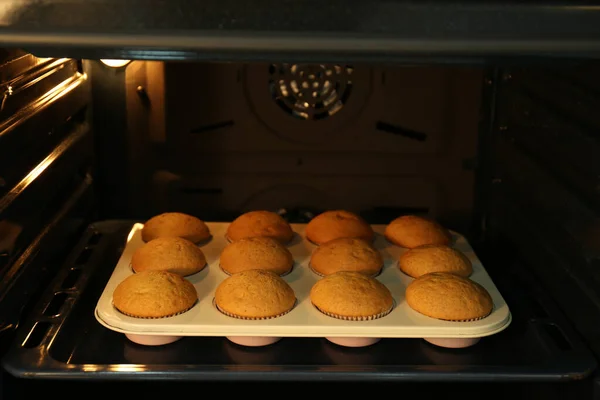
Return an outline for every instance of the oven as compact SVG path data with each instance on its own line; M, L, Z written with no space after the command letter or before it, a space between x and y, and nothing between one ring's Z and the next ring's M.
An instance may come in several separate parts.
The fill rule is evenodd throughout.
M0 339L2 399L19 399L39 393L118 395L132 389L139 397L154 398L211 387L238 393L279 389L308 394L327 389L343 396L366 390L418 391L420 397L432 398L455 391L465 398L498 397L560 399L598 399L597 359L600 354L600 130L599 108L600 7L583 2L380 1L213 1L3 1L0 10ZM242 347L221 336L192 336L164 346L141 346L99 323L94 311L131 237L132 228L163 212L182 212L212 223L230 223L246 211L269 210L302 227L324 211L342 209L355 213L374 226L384 226L402 214L429 217L465 237L510 309L511 324L469 348L443 349L417 337L386 338L367 348L343 348L321 337L289 337L265 347Z

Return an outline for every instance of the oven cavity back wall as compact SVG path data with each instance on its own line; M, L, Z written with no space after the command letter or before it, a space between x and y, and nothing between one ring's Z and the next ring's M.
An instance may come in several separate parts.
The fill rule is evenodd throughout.
M138 61L129 65L121 77L115 74L101 79L121 79L127 101L127 123L130 150L126 163L130 181L128 197L132 214L143 218L165 210L182 210L210 219L227 219L242 211L261 208L272 209L303 207L314 210L342 207L386 220L391 215L407 212L429 213L458 229L468 225L472 207L482 73L477 69L420 66L387 68L358 65L160 63Z

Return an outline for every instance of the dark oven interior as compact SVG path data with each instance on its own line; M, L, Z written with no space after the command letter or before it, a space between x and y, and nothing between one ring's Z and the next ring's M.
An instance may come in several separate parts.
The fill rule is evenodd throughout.
M265 385L284 382L296 392L328 388L346 396L358 388L418 390L425 396L457 390L466 398L481 398L483 391L516 398L592 398L596 392L596 360L600 352L600 303L598 299L600 255L600 136L598 63L593 60L519 63L435 63L234 61L162 61L138 59L117 67L93 57L41 58L21 50L1 49L0 60L0 346L4 369L0 386L6 398L23 398L38 390L92 391L107 394L132 386L145 398L179 391L231 382L231 390L265 390ZM344 209L358 213L371 224L386 224L401 214L429 216L467 237L512 310L511 326L466 350L439 349L419 339L386 339L366 349L344 349L319 338L289 338L266 348L244 349L218 337L194 337L161 347L142 347L96 323L93 309L120 255L132 225L166 211L186 212L207 221L231 221L246 210L274 210L292 223L305 223L324 210Z

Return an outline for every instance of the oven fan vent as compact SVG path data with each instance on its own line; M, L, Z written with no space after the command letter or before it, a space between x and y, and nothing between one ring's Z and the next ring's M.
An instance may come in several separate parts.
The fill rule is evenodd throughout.
M314 64L284 64L272 64L269 69L269 86L273 100L287 113L299 119L306 120L318 120L325 119L339 112L347 102L352 90L352 83L351 76L354 69L349 66Z

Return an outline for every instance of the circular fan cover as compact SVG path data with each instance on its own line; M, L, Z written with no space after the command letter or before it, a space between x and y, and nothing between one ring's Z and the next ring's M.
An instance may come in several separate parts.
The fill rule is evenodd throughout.
M353 68L349 66L314 64L279 64L269 66L269 85L272 97L281 109L297 118L305 120L318 120L327 118L341 110L347 102L352 90L352 77Z

